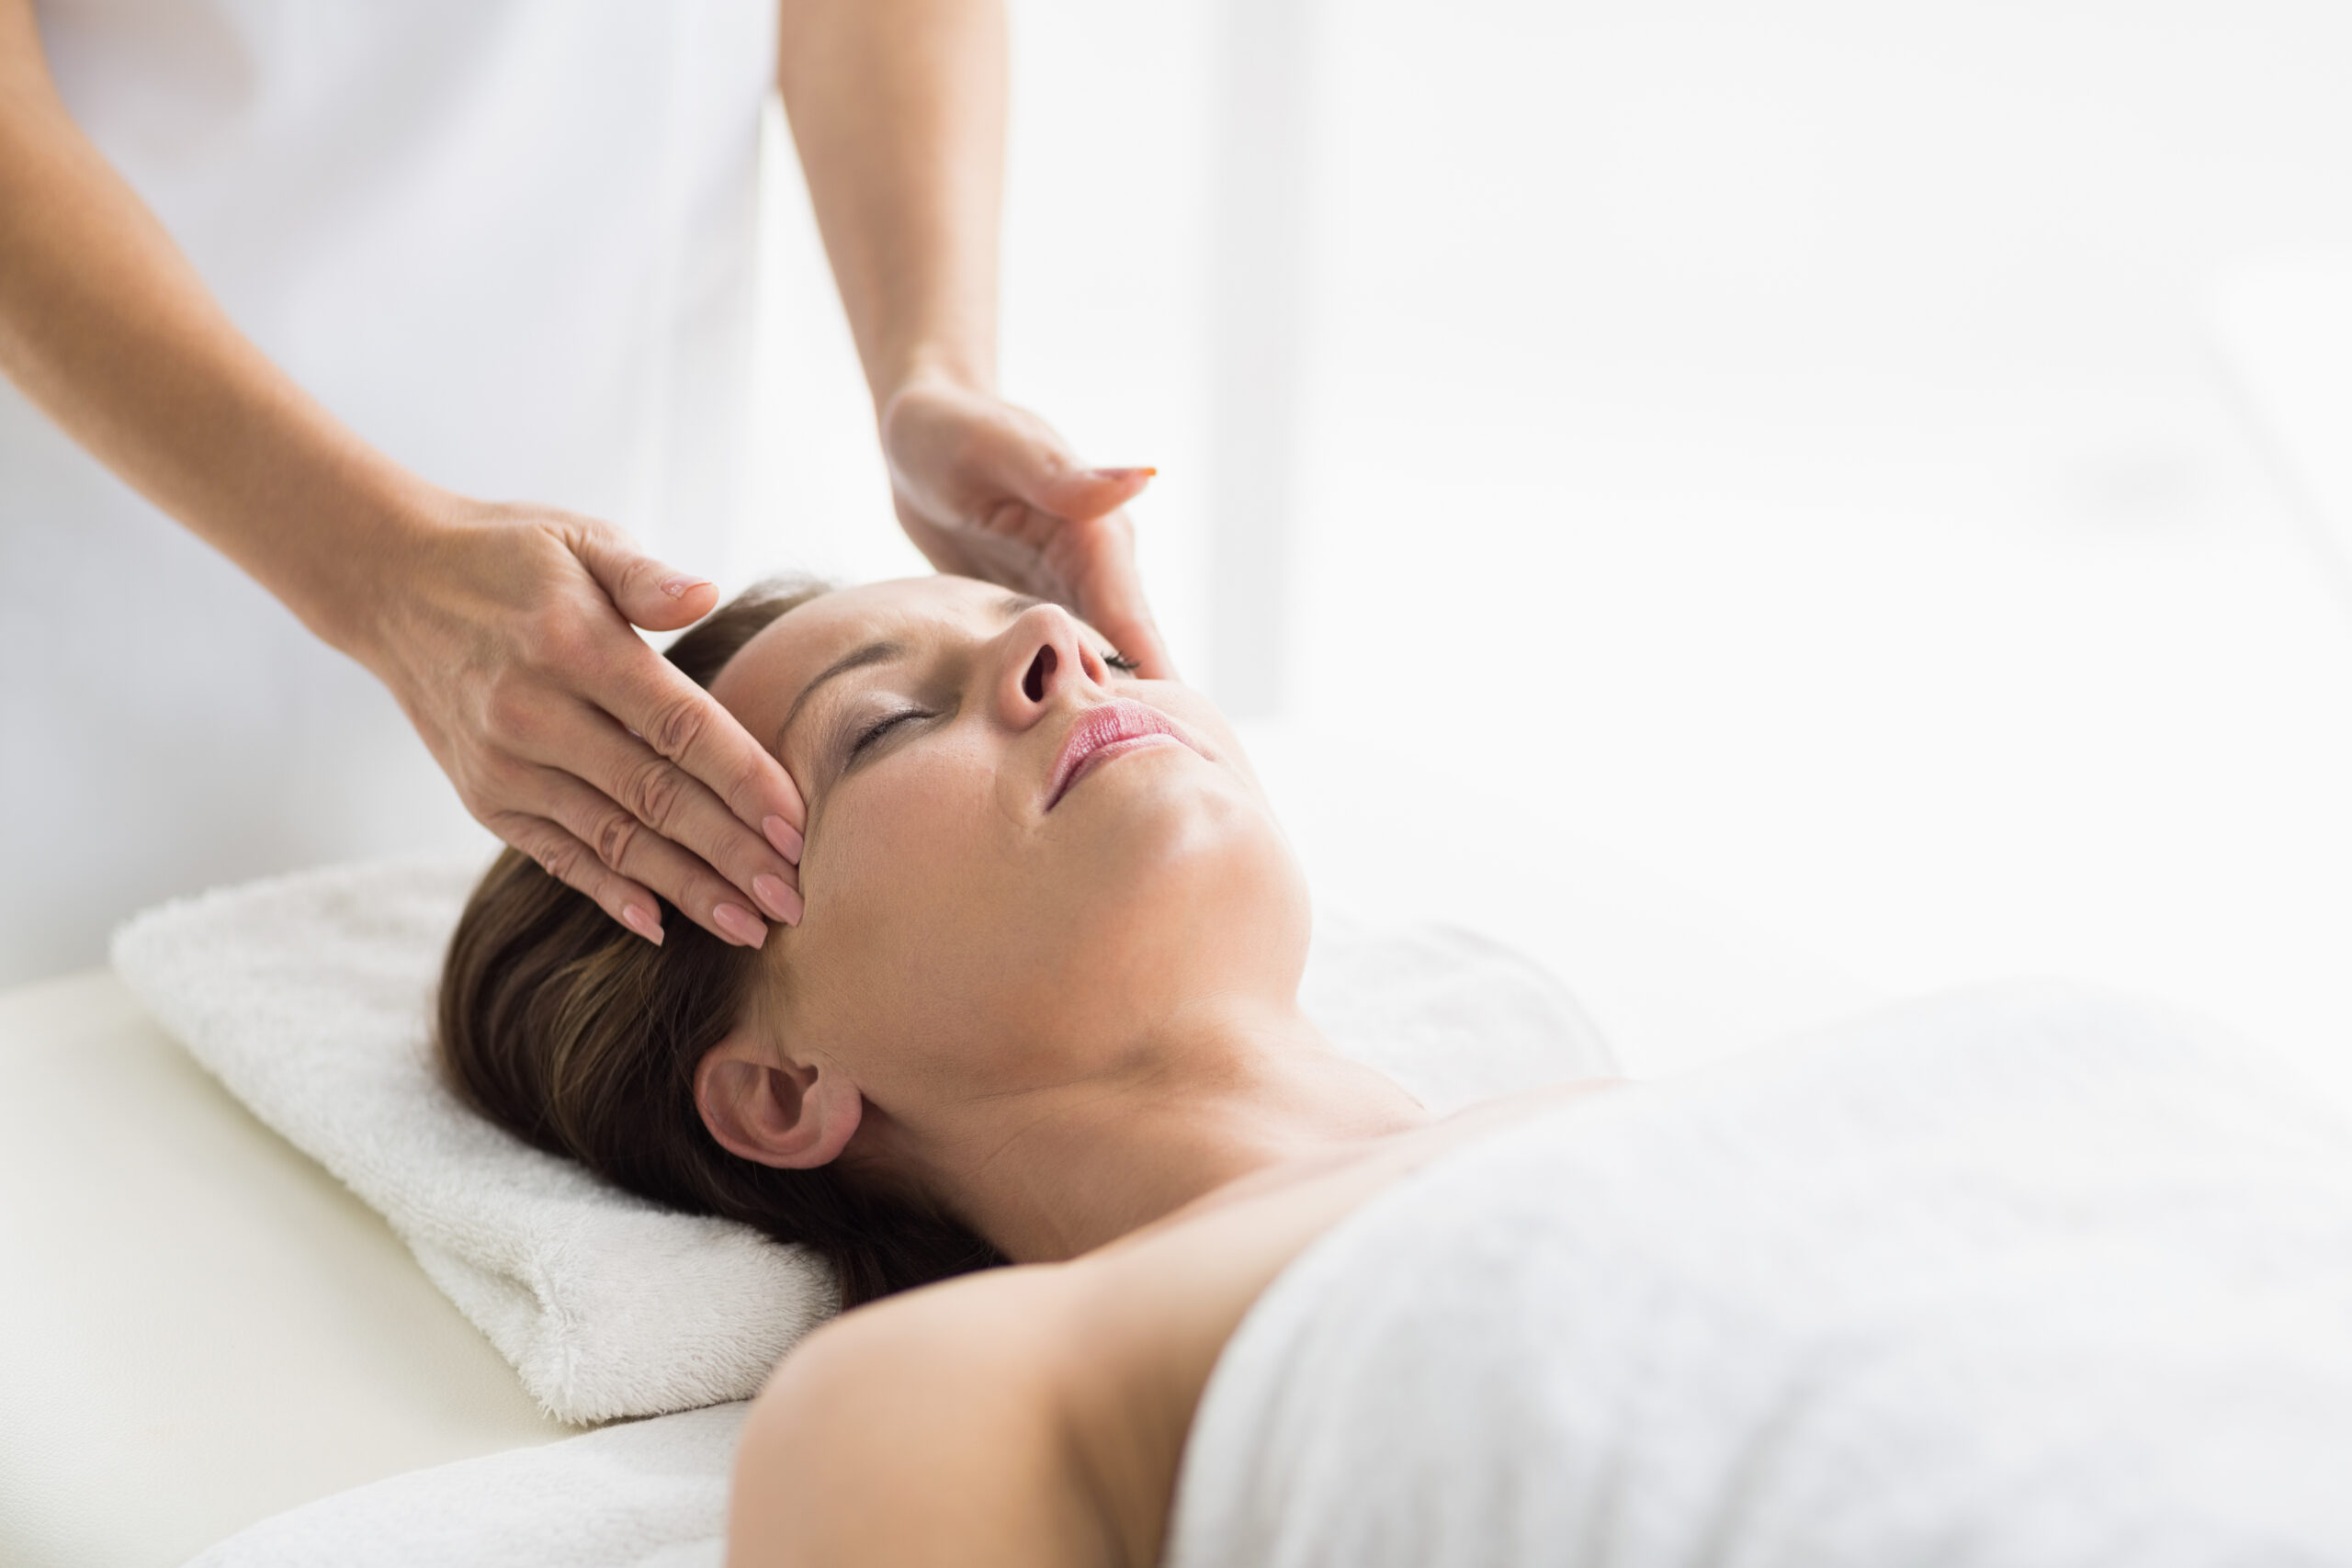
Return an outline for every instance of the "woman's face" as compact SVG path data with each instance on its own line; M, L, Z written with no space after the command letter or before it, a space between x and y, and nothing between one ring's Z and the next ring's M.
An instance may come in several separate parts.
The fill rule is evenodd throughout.
M1155 1034L1208 998L1288 1003L1304 961L1308 920L1304 882L1231 729L1211 703L1180 683L1141 680L1114 667L1110 644L1068 613L965 578L933 577L868 585L824 595L778 619L732 660L711 686L716 697L779 756L808 803L799 926L775 929L763 956L775 1033L797 1059L827 1058L876 1106L908 1121L966 1097L1147 1066Z

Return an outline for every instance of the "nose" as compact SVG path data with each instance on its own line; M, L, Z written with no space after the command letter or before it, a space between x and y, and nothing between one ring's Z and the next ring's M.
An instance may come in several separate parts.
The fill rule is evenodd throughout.
M1013 728L1025 728L1044 715L1065 689L1079 685L1101 686L1108 683L1108 670L1085 639L1075 618L1058 605L1039 604L1023 612L1002 634L1002 660L996 675L996 699L1002 716Z

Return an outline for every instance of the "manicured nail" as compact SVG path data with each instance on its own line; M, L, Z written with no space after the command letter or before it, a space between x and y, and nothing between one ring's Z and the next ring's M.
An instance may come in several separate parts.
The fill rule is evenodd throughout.
M797 926L804 908L801 895L780 878L771 874L762 874L754 878L753 891L762 906L774 917L789 926Z
M766 931L765 925L749 911L730 903L722 903L715 907L712 915L713 923L718 927L721 932L741 944L757 949L763 945Z
M763 825L764 834L775 849L786 860L796 865L800 863L804 844L804 837L800 830L794 828L781 816L770 815L764 818Z
M657 913L641 903L631 902L625 905L621 914L622 920L630 929L658 946L663 942L663 933Z
M664 580L660 585L664 593L674 599L681 598L687 592L698 587L707 585L708 580L686 574L679 574Z
M1123 482L1138 478L1148 479L1156 477L1157 469L1151 467L1129 467L1125 468L1105 468L1090 470L1090 477L1110 482Z

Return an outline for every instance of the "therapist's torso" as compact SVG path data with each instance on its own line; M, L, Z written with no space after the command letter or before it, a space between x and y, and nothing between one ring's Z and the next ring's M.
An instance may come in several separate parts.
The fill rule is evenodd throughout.
M738 526L753 313L759 112L773 78L775 0L40 0L38 15L55 82L78 123L158 215L243 330L359 434L435 483L488 499L536 501L617 521L669 558L715 570ZM111 923L157 897L324 859L486 844L387 694L223 560L128 491L0 382L0 984L98 961Z

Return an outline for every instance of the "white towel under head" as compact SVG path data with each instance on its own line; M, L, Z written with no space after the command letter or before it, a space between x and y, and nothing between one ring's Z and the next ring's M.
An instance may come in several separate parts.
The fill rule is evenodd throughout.
M436 1283L514 1364L529 1392L558 1419L585 1423L691 1408L749 1396L785 1350L831 1310L835 1286L821 1261L733 1222L681 1213L614 1188L572 1162L536 1149L465 1109L430 1065L428 1019L441 953L479 864L435 860L336 866L213 892L142 913L116 934L117 973L177 1040L265 1122L322 1164L392 1224ZM1615 1073L1609 1050L1566 990L1535 964L1468 933L1431 926L1384 931L1347 920L1321 922L1301 999L1342 1048L1396 1077L1436 1110L1541 1082Z

